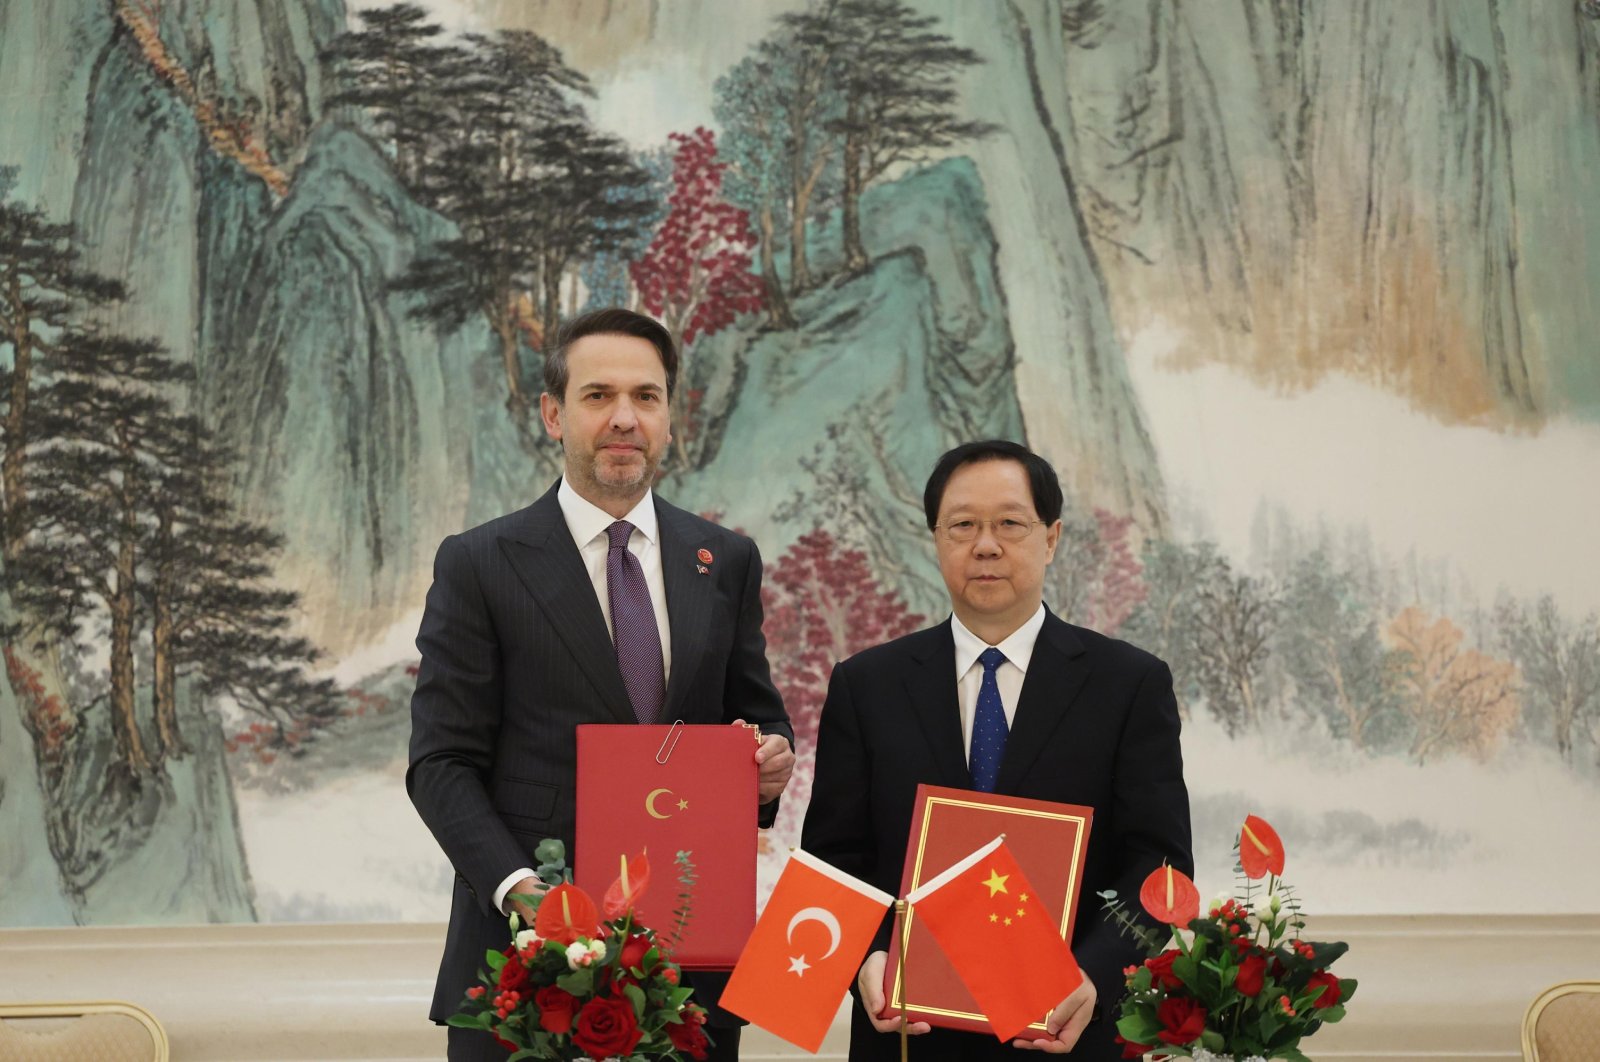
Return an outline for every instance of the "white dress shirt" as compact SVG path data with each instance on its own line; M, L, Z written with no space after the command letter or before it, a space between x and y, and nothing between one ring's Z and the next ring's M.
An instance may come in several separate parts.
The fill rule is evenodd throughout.
M609 545L607 529L617 519L577 493L563 475L557 497L566 525L581 555L610 634L615 638L610 609L606 567ZM670 675L671 661L670 631L662 569L658 522L652 492L647 490L643 498L622 518L634 526L627 548L639 560L650 596L661 641L664 680ZM494 906L505 912L505 897L517 882L533 875L532 869L524 867L515 871L503 881L494 893Z
M1037 611L1018 629L996 646L1007 659L996 670L996 680L1008 728L1012 725L1025 676L1037 638L1043 626L1046 611L1042 601ZM978 658L990 645L974 634L953 613L951 618L958 697L964 746L968 751L969 765L973 723L984 670Z

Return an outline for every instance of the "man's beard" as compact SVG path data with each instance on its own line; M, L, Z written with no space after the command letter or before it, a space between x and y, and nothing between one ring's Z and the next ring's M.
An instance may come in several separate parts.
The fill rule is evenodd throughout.
M601 453L597 449L588 462L588 481L599 491L610 494L625 495L652 484L659 462L651 459L647 451L640 449L639 454L641 459L636 471L632 468L606 464Z

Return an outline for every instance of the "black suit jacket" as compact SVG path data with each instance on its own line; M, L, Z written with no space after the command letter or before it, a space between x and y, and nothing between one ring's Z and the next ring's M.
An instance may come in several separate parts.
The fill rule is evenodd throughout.
M1192 875L1190 818L1179 743L1179 721L1169 668L1159 659L1126 643L1066 623L1048 612L1026 673L997 781L999 793L1089 806L1095 810L1072 944L1077 960L1098 991L1098 1010L1105 1013L1123 995L1123 967L1143 958L1138 948L1103 917L1097 891L1113 889L1137 908L1137 892L1144 878L1164 860ZM863 652L835 667L820 722L813 794L802 833L805 850L897 896L918 783L971 788L959 712L952 627L948 621ZM1111 1043L1110 1021L1099 1021L1073 1057L1099 1057ZM875 947L888 948L891 920L886 918Z
M457 872L449 928L430 1015L440 1023L455 1012L489 949L507 946L507 918L493 906L493 892L515 869L537 865L531 854L544 837L564 840L570 865L582 855L574 849L576 725L635 722L596 592L565 522L554 487L531 506L445 540L439 549L417 642L422 658L413 699L408 794ZM794 740L766 659L760 594L761 562L753 541L656 499L661 558L669 618L672 660L663 717L693 723L750 722ZM764 825L776 812L775 801L762 809ZM703 548L714 558L702 566L696 555Z

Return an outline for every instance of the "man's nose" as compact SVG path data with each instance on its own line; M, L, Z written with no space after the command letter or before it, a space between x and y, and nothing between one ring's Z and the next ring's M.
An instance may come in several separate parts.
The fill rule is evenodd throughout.
M637 412L631 399L626 396L621 396L613 403L610 420L612 430L625 431L633 429L638 423Z
M979 532L973 543L973 551L975 555L987 557L1000 555L1003 551L1000 541L996 535L992 524L986 521L979 524Z

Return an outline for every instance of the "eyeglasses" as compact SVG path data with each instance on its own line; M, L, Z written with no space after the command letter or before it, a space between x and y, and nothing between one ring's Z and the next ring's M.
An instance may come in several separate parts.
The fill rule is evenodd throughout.
M1045 522L1041 520L1027 520L1016 517L1002 517L994 520L959 519L935 526L935 530L941 531L950 542L962 544L972 542L977 539L983 526L991 528L996 539L1009 542L1019 542L1027 538L1036 526L1042 526Z

